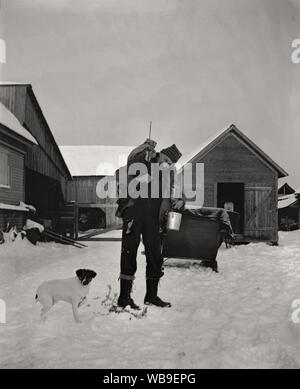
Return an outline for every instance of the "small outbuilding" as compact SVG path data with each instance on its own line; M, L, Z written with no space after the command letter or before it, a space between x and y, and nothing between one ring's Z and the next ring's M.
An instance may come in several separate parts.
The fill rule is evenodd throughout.
M287 177L288 173L275 162L233 124L221 131L202 145L183 161L183 165L188 162L193 164L204 163L204 207L226 207L230 205L230 209L240 214L238 237L241 241L267 241L277 245L278 239L278 223L277 212L278 190L278 178ZM195 182L195 174L193 170L193 177Z
M289 195L295 193L295 190L287 183L283 184L278 190L278 194L279 198L281 196Z
M60 146L61 152L72 174L73 180L68 182L67 187L67 200L76 204L78 216L76 222L78 231L83 232L94 229L117 228L121 226L121 220L114 215L117 209L116 198L104 198L99 181L104 178L107 182L115 180L114 174L117 169L126 164L127 158L133 147L129 146L84 145L77 146Z
M278 218L279 230L289 231L299 229L300 223L300 188L296 191L287 184L284 184L278 191Z

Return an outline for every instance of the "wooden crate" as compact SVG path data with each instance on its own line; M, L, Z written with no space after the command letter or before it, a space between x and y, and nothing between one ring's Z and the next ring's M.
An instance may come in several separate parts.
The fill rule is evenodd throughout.
M212 220L202 217L196 217L188 215L182 215L182 220L180 230L176 231L168 230L163 241L163 256L167 258L197 259L202 260L215 261L219 247L222 242L221 225L218 221Z

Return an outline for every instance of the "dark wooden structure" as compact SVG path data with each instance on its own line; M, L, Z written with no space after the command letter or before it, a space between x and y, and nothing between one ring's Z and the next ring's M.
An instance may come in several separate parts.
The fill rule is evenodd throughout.
M14 169L11 170L11 179L14 180L14 188L6 192L5 202L14 206L20 200L32 205L37 209L37 213L36 217L40 220L49 220L55 229L60 223L60 210L66 205L66 200L67 182L72 179L71 175L58 147L37 100L32 88L30 84L0 84L0 101L15 117L23 128L36 140L36 144L28 142L22 146L22 153L20 154L20 145L18 151L19 164L18 177L13 174ZM11 151L14 146L12 139L6 141L6 145ZM10 152L10 161L16 163L16 152ZM0 189L0 196L4 196L5 188Z
M114 173L120 167L120 163L125 163L128 155L132 148L129 146L115 146L91 145L89 146L61 146L60 148L63 156L70 170L74 180L67 182L67 201L76 203L78 210L77 227L80 232L88 231L93 229L98 230L103 229L120 228L123 221L115 216L117 207L116 198L101 198L100 194L99 185L100 180L104 179L108 182L115 182Z
M300 228L300 190L295 190L291 188L288 184L284 184L278 191L278 218L279 230L288 231L295 230Z
M283 184L278 190L278 194L279 196L282 195L287 195L295 193L295 190L287 183Z
M78 231L82 232L94 229L104 229L112 227L119 228L121 221L115 216L116 208L116 199L109 199L111 198L102 199L97 196L97 185L102 176L74 176L72 181L69 181L67 185L67 199L69 202L74 201L77 205L78 210L77 225Z
M190 157L185 161L193 164L204 163L204 207L224 207L225 203L232 203L235 212L240 213L239 239L246 241L267 241L277 244L278 240L277 202L278 178L289 175L233 124L203 145Z
M217 264L216 259L219 248L222 242L222 226L220 222L203 217L196 217L192 215L183 214L180 229L180 231L168 230L163 240L163 244L162 253L163 257L168 258L197 259L207 261L211 267L217 270Z

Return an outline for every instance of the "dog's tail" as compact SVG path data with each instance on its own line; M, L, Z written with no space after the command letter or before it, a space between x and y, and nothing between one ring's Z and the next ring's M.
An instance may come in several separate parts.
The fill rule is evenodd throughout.
M35 301L38 302L38 294L36 294L35 297Z

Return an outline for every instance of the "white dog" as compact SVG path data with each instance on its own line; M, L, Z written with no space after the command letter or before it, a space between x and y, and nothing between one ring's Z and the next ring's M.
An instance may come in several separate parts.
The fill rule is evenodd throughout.
M41 284L38 289L35 297L36 301L41 303L42 307L41 314L41 320L45 322L47 313L51 309L53 305L59 301L64 301L72 304L73 315L76 322L81 322L78 312L78 308L86 301L89 290L89 285L92 280L97 275L94 271L86 269L80 269L76 271L77 277L68 279L47 281Z
M3 241L3 243L9 243L14 242L16 238L18 235L16 227L14 226L7 232L0 231L0 240L2 244L2 239ZM2 234L2 238L1 240L1 236Z

